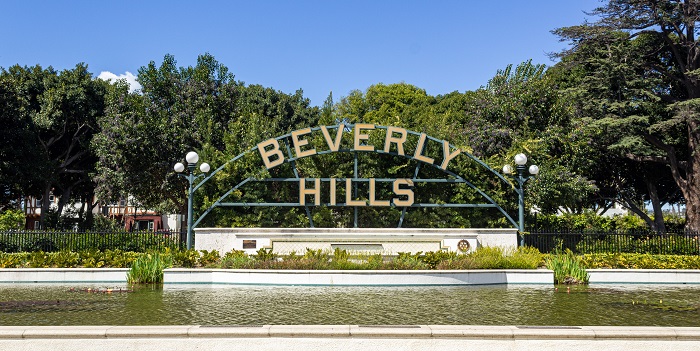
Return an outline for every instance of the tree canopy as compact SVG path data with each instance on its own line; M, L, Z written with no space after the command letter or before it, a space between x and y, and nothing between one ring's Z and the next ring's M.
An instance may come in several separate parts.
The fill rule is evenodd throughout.
M2 118L8 127L7 142L3 148L7 163L2 167L3 177L4 197L18 199L19 195L29 195L47 199L51 192L59 196L59 212L66 203L78 199L91 204L94 184L90 176L94 170L96 159L90 143L98 128L97 119L104 113L104 95L108 83L93 78L84 64L78 64L74 69L57 72L51 68L14 66L0 72L0 95L3 100ZM42 219L48 212L48 201L42 201Z
M700 53L696 36L699 2L695 0L677 1L611 0L591 13L598 18L595 22L557 29L553 32L572 45L559 54L563 68L571 73L570 93L582 119L590 121L599 132L597 140L606 146L605 152L615 165L609 169L618 173L605 176L618 178L609 185L617 188L618 200L630 206L635 192L640 193L636 177L648 187L638 199L649 199L654 203L658 220L662 198L669 202L679 199L672 189L659 189L671 178L685 201L689 229L700 230L700 177L696 171L700 166L700 155L696 152L700 138L699 100L700 96ZM660 171L659 166L666 168L666 172Z

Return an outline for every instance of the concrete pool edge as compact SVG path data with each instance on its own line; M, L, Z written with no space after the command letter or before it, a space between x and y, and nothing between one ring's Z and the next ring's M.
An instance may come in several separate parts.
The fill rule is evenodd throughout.
M275 270L237 270L215 269L188 269L175 268L164 270L164 285L189 284L238 285L249 285L340 286L443 286L466 285L520 285L524 284L547 285L553 285L554 281L552 270L462 270L448 271L432 270L398 271L381 270L371 271L357 271L349 270L343 271Z
M126 284L128 268L0 268L0 284L27 283L47 283L70 284L88 283L113 284Z
M472 270L448 271L432 270L398 271L381 270L375 271L362 271L346 270L342 271L306 270L250 270L170 268L164 271L164 284L169 285L195 284L208 285L264 285L353 286L431 286L474 285L553 284L553 273L549 270ZM127 268L2 268L0 272L0 284L27 283L53 283L76 284L80 283L113 284L126 284Z
M482 350L487 347L514 350L560 350L564 347L574 347L581 350L657 349L696 350L700 336L700 327L633 327L575 326L570 327L526 326L417 325L403 326L315 325L210 326L190 326L18 326L0 327L0 349L42 350L70 350L90 348L110 348L152 350L222 349L233 350L303 350L342 346L343 350L408 350L412 349L451 350Z
M0 326L0 340L15 339L58 339L145 338L239 338L262 337L301 338L313 337L346 338L355 337L380 338L479 338L506 339L591 339L683 340L700 341L700 327L611 326L496 326L474 325L255 325L225 326L179 325L123 326L103 325L105 326Z
M544 269L530 270L434 270L399 271L382 270L372 271L350 270L336 271L312 270L248 270L171 268L164 271L164 283L169 286L192 284L209 285L262 285L355 286L359 285L372 286L440 286L473 285L553 285L553 271ZM105 284L126 284L127 268L1 268L0 273L0 284L29 283L82 284L86 283ZM700 270L628 269L589 269L590 284L700 284Z
M687 284L700 284L700 270L685 270L681 269L677 270L667 269L588 269L589 277L589 284Z

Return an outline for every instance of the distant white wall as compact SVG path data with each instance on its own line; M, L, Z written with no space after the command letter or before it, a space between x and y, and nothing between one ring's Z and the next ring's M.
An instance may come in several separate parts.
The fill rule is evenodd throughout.
M163 215L163 219L164 229L166 230L181 231L182 229L181 227L183 216L178 214L172 214L168 215Z

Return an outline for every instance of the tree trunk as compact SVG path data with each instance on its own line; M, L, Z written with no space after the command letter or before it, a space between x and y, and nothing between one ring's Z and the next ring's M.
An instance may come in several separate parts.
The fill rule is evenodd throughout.
M596 213L600 216L604 215L607 211L614 207L615 203L614 201L609 201L605 200L604 203L604 205L600 206L601 207L596 210Z
M651 202L654 214L654 223L655 225L653 229L659 232L666 232L665 224L663 214L662 205L658 195L658 192L655 184L653 180L648 177L644 178L647 187Z
M686 229L697 232L700 231L700 177L689 174L688 179L688 184L687 189L683 192L686 202Z
M622 200L626 203L622 204L631 211L636 214L647 223L647 224L652 230L656 230L656 223L650 218L646 212L635 203L632 199L622 196Z
M697 116L692 116L688 122L689 149L690 153L686 177L685 186L680 186L681 190L686 201L686 229L693 231L700 231L700 177L697 173L700 168L700 121Z
M49 208L50 204L49 202L49 198L51 191L51 186L50 184L45 186L44 193L42 199L41 205L40 218L39 222L40 228L34 228L37 229L45 229L45 224L46 216L48 213Z
M694 189L689 189L689 194L686 198L686 229L696 232L700 232L700 191L697 189L700 188L700 184L697 184Z
M63 192L63 193L58 200L57 214L58 218L57 226L61 229L67 229L64 226L63 216L63 212L65 205L70 198L72 191L72 186L68 186Z

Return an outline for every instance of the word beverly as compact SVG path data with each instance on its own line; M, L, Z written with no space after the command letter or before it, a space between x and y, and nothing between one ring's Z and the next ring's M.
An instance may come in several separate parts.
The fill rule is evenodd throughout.
M376 200L375 179L370 178L368 201L354 200L351 195L352 179L345 179L346 195L345 206L392 206L410 206L414 203L413 182L409 179L394 179L393 184L393 191L395 195L405 197L388 200ZM277 139L269 139L256 145L266 168L271 169L285 162L284 154L280 149L280 145ZM406 156L404 145L407 141L408 131L399 127L387 126L383 152L390 153L393 145L398 155ZM308 135L312 133L311 127L291 132L291 141L297 159L317 155L317 150L309 145ZM366 132L377 129L375 125L358 123L353 126L353 151L375 152L375 146L368 143L369 136ZM314 204L319 206L321 194L320 179L308 179L302 178L299 182L300 205L306 205L306 195L314 195ZM329 150L333 152L339 152L345 126L341 123L337 128L334 139L326 126L319 127ZM427 138L427 134L421 133L412 158L428 164L436 164L434 159L423 154ZM461 153L460 148L450 153L450 144L446 141L442 141L443 157L439 167L446 171L449 162ZM330 206L336 206L336 179L330 179ZM307 180L314 181L314 188L307 188ZM403 189L402 185L409 187Z
M267 170L284 163L285 157L280 148L279 142L275 139L269 139L258 144L257 146ZM405 156L404 147L408 134L406 129L398 127L387 126L384 147L384 152L389 154L392 144L396 146L398 155ZM301 158L315 155L317 152L315 148L302 149L310 143L302 137L312 133L311 127L291 132L292 143L297 158ZM369 139L369 135L362 132L376 129L374 124L358 124L354 125L354 144L353 151L375 151L375 146L368 144L363 145L362 142ZM320 127L329 150L335 152L339 151L345 125L341 123L333 140L326 126ZM413 159L430 164L436 163L434 159L423 155L423 151L427 138L427 134L421 133L416 147L413 154ZM461 153L460 148L451 153L448 141L442 141L443 157L440 168L446 170L449 162Z

